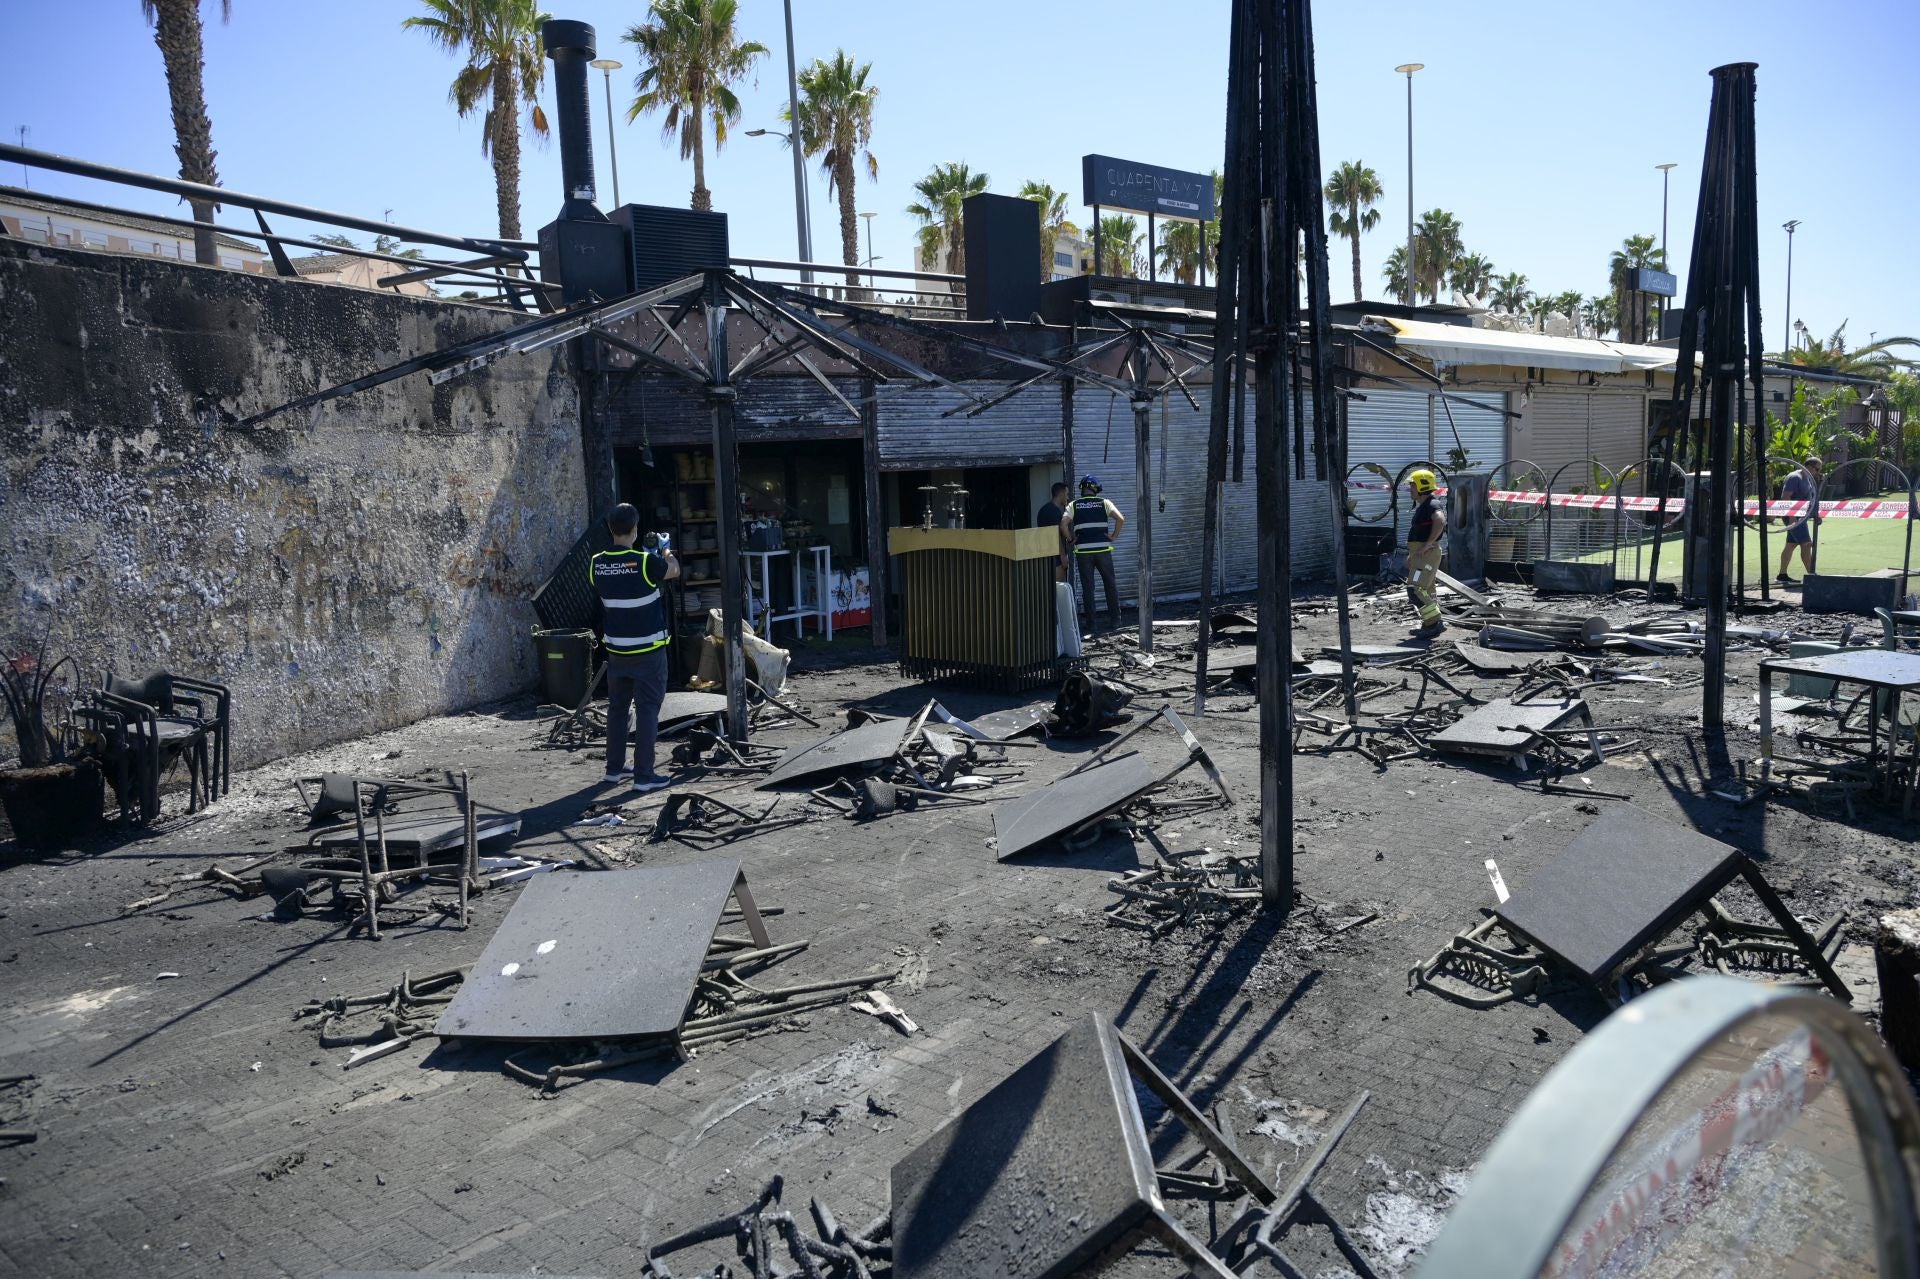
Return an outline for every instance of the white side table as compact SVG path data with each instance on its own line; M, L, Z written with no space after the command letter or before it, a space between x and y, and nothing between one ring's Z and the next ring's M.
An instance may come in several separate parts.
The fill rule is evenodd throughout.
M794 611L784 616L795 620L800 634L804 638L805 618L818 616L824 636L828 641L833 638L833 617L830 584L830 547L825 545L806 547L803 553L811 558L816 584L815 595L810 607L803 594L802 583L802 559L796 554L793 564Z
M788 556L791 552L785 549L768 551L746 551L742 553L748 564L748 579L750 586L755 578L754 570L757 563L759 587L757 593L758 609L753 607L753 600L749 601L748 621L758 629L763 637L771 641L773 624L792 616L774 614L771 593L771 565L774 560ZM765 624L761 624L764 616Z

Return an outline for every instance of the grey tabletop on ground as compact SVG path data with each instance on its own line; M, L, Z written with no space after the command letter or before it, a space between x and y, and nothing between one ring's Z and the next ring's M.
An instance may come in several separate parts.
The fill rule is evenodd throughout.
M567 1040L672 1035L679 1027L714 932L740 870L738 860L725 859L660 868L586 874L561 870L529 881L435 1028L438 1035L499 1040Z
M1152 1164L1134 1094L1112 1031L1088 1016L894 1165L891 1175L895 1273L906 1279L1024 1279L1071 1274L1152 1215Z
M1900 691L1920 690L1920 654L1873 648L1865 648L1805 657L1761 661L1760 670L1763 677L1770 672L1812 674Z
M1044 724L1051 714L1052 703L1036 703L1031 705L995 712L965 721L985 736L986 740L1005 741L1036 730Z
M1658 939L1738 873L1742 854L1728 845L1651 816L1633 806L1612 807L1518 889L1495 912L1502 921L1591 980L1598 981L1642 946Z
M1070 833L1165 781L1187 761L1179 760L1157 765L1139 754L1129 754L1052 783L1033 792L1003 801L993 808L998 860L1005 860Z
M1586 713L1586 703L1578 698L1517 704L1507 699L1496 699L1468 714L1429 738L1429 743L1436 749L1475 753L1509 754L1524 750L1535 741L1534 733L1526 730L1544 731L1562 726Z
M658 723L665 724L722 713L727 709L727 699L723 694L692 691L673 691L665 694L658 717Z
M906 719L888 719L869 722L837 733L787 752L768 776L756 783L757 790L791 784L822 775L884 762L900 751L909 723Z

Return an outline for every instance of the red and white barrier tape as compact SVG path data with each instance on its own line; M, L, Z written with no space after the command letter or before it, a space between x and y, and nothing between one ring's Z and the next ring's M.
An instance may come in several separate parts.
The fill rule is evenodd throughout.
M1488 493L1488 501L1508 505L1551 505L1555 507L1592 510L1613 509L1634 512L1659 512L1662 504L1658 496L1617 496L1602 494L1493 490ZM1820 515L1825 518L1898 520L1908 518L1911 514L1908 500L1853 499L1823 502ZM1812 505L1810 501L1771 499L1766 505L1765 516L1779 518L1806 517ZM1392 486L1380 482L1348 480L1348 489L1386 491ZM1686 500L1678 497L1668 497L1664 508L1674 519L1685 513ZM1743 504L1743 513L1754 517L1761 513L1758 499L1746 499ZM1443 486L1435 491L1443 497L1449 491Z

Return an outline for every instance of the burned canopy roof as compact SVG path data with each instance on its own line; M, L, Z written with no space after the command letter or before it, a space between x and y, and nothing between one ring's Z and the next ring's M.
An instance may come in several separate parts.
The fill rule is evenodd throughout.
M532 353L575 338L594 339L624 356L630 370L660 373L708 390L737 385L791 361L821 385L851 419L859 420L858 406L830 382L821 365L829 360L878 383L904 381L954 390L979 409L991 406L959 383L968 373L957 367L950 378L904 352L919 344L945 353L944 365L972 364L974 374L1023 371L1031 381L1066 375L1131 394L1132 384L1053 356L1022 353L945 326L912 320L860 305L831 301L725 270L711 270L612 301L588 303L493 334L405 360L259 413L236 424L246 430L274 417L424 372L435 385L483 368L509 356ZM713 317L733 309L745 316L759 339L735 360L715 359L705 326L688 323L694 315ZM652 338L637 340L621 334L629 320L651 320Z

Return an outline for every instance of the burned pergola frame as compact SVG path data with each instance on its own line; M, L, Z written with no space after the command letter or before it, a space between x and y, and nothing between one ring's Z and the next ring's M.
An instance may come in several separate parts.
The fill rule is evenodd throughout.
M866 432L869 506L878 511L874 394L850 399L835 386L815 358L838 362L875 386L896 381L948 388L975 406L986 407L980 395L872 339L869 329L911 334L992 364L1024 370L1030 382L1054 378L1091 380L1131 394L1134 384L1058 359L1024 354L941 327L747 278L729 269L711 269L610 301L594 301L490 335L405 360L352 380L316 391L234 423L232 429L251 430L276 417L423 372L435 386L510 357L533 353L574 339L596 342L633 358L627 377L646 370L697 386L710 407L718 506L723 515L738 511L740 496L735 416L740 386L787 361L796 363ZM737 742L747 738L747 687L742 642L744 583L738 520L724 517L719 522L728 735ZM737 360L729 352L729 317L734 310L746 317L762 336ZM614 331L612 326L645 317L658 327L650 339L635 340ZM875 644L885 643L884 582L875 588ZM869 562L884 564L884 548L877 522L869 519ZM696 320L705 333L688 339Z
M1051 366L969 407L947 411L973 417L1018 395L1038 383L1069 376L1092 382L1128 396L1133 415L1137 538L1137 644L1142 653L1153 652L1153 586L1152 519L1154 500L1150 455L1151 407L1176 389L1197 413L1200 407L1186 378L1212 365L1213 344L1164 329L1150 328L1109 310L1100 317L1119 331L1099 329L1043 356ZM1124 380L1099 371L1096 364L1117 362L1127 372ZM1165 442L1163 438L1161 463L1165 464Z

